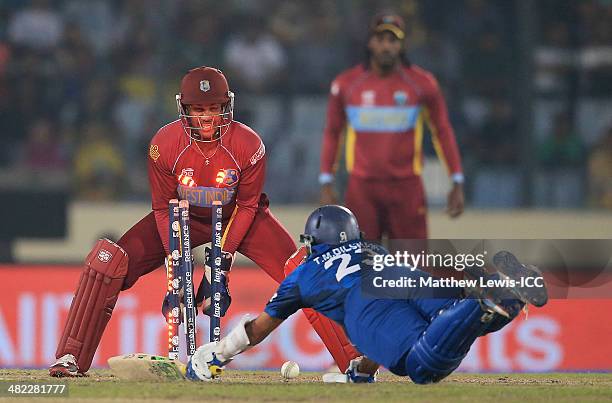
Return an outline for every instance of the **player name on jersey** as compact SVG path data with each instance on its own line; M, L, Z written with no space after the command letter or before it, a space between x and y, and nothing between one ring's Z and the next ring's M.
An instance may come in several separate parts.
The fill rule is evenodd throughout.
M357 242L355 243L351 243L339 246L328 251L312 259L317 264L324 262L336 256L346 253L352 252L361 253L361 242Z
M204 186L191 187L179 185L177 189L178 193L180 199L189 201L190 205L193 205L201 207L212 207L214 201L221 201L222 205L226 205L232 202L235 194L235 187L227 188L203 187Z

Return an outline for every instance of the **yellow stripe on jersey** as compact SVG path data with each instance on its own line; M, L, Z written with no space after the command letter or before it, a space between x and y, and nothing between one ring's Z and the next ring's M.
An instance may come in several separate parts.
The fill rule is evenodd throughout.
M340 164L341 157L344 144L343 144L346 138L345 130L343 130L340 136L341 136L338 142L336 153L334 161L332 168L332 173L336 173Z
M356 132L353 127L347 124L346 136L345 153L345 160L347 172L351 173L354 165L355 153Z
M235 217L238 209L238 205L236 205L231 216L227 226L223 234L221 242L221 246L222 250L225 243L227 235L229 232L229 230Z
M432 135L432 142L437 155L439 159L445 167L447 171L449 171L449 167L447 163L446 159L439 140L437 129L432 123L430 118L429 111L425 107L425 120L430 131Z
M415 175L420 176L423 168L422 159L423 132L423 112L419 113L415 127L414 144L413 167L413 171Z

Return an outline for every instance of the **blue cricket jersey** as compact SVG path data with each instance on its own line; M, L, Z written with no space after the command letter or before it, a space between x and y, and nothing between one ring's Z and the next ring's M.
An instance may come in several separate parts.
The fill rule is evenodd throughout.
M372 256L378 254L389 254L383 246L363 241L351 241L333 247L324 244L313 246L313 253L282 282L276 293L267 304L265 312L274 318L285 319L301 308L311 308L342 325L351 341L359 351L397 374L403 374L404 357L427 327L428 323L425 319L449 304L453 300L445 299L412 299L407 296L399 299L374 297L362 292L362 281L367 282L370 274L377 273L372 270ZM412 272L408 269L406 274L418 277L430 275L418 270ZM383 271L394 276L394 270Z
M301 308L311 308L337 322L343 324L345 315L344 302L350 290L361 286L360 276L363 265L368 264L363 260L364 253L389 253L381 246L358 240L354 240L334 246L323 244L312 246L313 253L282 282L277 291L268 303L265 310L270 316L281 319L285 319Z

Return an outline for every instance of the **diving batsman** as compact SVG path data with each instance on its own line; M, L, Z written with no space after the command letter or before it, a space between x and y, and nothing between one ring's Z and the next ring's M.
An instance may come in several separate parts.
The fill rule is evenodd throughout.
M373 257L388 254L382 246L362 240L356 219L350 210L340 206L328 205L319 208L310 215L305 226L303 254L296 256L298 267L285 278L260 315L252 321L247 315L224 339L200 346L188 363L186 374L192 380L209 380L220 375L224 366L239 354L258 344L295 311L306 307L311 308L342 325L350 340L367 358L353 359L345 373L328 379L332 382L357 383L375 382L379 363L398 376L409 376L417 385L439 382L456 369L478 337L499 330L511 322L527 303L539 307L547 304L548 294L542 279L539 287L500 287L494 290L451 288L448 295L424 298L413 295L406 298L395 298L368 295L362 287L372 270ZM494 274L478 270L469 274L486 276L490 279L518 280L524 277L541 278L541 272L533 266L523 265L508 251L497 252L493 260L497 270ZM411 271L415 277L431 277L428 273L418 270Z

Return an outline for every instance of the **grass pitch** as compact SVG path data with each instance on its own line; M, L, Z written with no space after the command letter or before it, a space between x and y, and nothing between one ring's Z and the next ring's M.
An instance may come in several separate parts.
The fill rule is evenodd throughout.
M346 384L322 384L320 373L307 372L290 381L283 381L277 371L225 371L222 380L206 383L199 383L187 381L169 382L131 382L121 381L111 375L110 370L92 370L89 377L72 379L49 379L47 370L14 370L0 369L0 381L43 382L55 383L64 382L69 385L69 401L102 402L111 402L141 400L149 402L173 401L211 401L234 402L256 401L273 402L308 401L327 402L423 402L474 402L479 401L500 403L511 402L612 402L612 374L513 374L477 375L455 374L436 385L421 386L413 384L406 378L397 377L389 373L382 373L377 384L362 385ZM41 398L26 398L0 397L0 402L10 402L41 401ZM66 398L45 397L42 402L65 401Z

